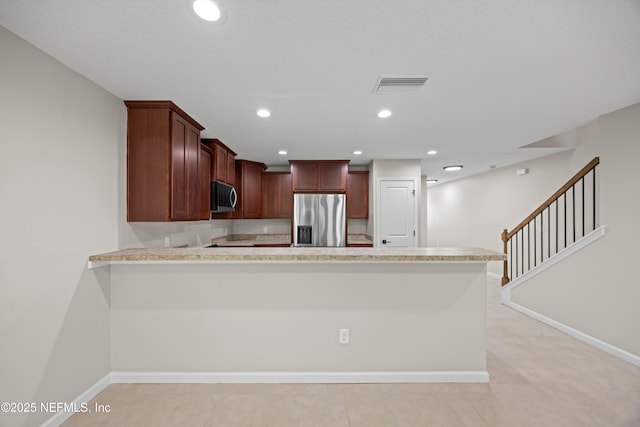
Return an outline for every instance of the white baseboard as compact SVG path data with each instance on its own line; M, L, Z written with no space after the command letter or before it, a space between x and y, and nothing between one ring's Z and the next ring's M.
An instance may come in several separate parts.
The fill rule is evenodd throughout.
M72 401L70 407L80 408L84 402L85 404L91 400L112 383L109 373L107 375L94 384ZM41 427L56 427L60 425L73 415L74 415L74 412L66 412L58 412L41 425Z
M548 317L515 303L510 301L504 304L513 309L553 327L574 337L597 348L626 361L636 366L640 367L640 357L589 335L568 326Z
M439 382L466 383L484 383L489 382L489 375L487 371L409 371L405 372L111 372L111 383L274 383L413 383L435 383Z

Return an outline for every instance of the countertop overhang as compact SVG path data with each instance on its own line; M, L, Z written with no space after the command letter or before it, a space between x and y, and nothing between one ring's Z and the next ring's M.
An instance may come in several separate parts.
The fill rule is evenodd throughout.
M126 249L89 256L89 268L111 264L156 263L190 263L267 262L285 262L289 263L304 262L335 262L339 263L350 262L391 262L395 263L414 262L480 262L501 261L505 260L505 255L494 251L478 248L447 248L431 247L409 248L348 248L306 247L272 248L265 247L247 248L221 247L213 248L142 248Z

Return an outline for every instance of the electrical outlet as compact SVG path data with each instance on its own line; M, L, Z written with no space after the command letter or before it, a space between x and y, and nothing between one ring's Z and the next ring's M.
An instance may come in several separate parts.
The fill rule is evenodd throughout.
M264 226L263 229L263 234L267 234L268 233L268 229L267 226Z
M165 247L169 247L170 245L170 236L169 238L168 236L164 238L164 245Z
M349 329L339 329L339 343L342 344L349 344Z

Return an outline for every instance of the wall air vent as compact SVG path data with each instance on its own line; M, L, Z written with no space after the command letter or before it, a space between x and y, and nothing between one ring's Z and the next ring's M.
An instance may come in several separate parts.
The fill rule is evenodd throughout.
M417 93L425 84L429 77L425 75L399 75L397 76L380 76L377 81L373 93Z

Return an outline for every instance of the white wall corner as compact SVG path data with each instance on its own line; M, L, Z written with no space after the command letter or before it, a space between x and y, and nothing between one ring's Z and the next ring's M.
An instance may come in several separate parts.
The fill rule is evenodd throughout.
M81 408L94 398L101 392L114 382L111 380L111 374L108 374L90 387L70 403L69 407L74 408ZM41 427L55 427L59 426L72 416L75 412L60 411L62 412L58 412L42 424Z

